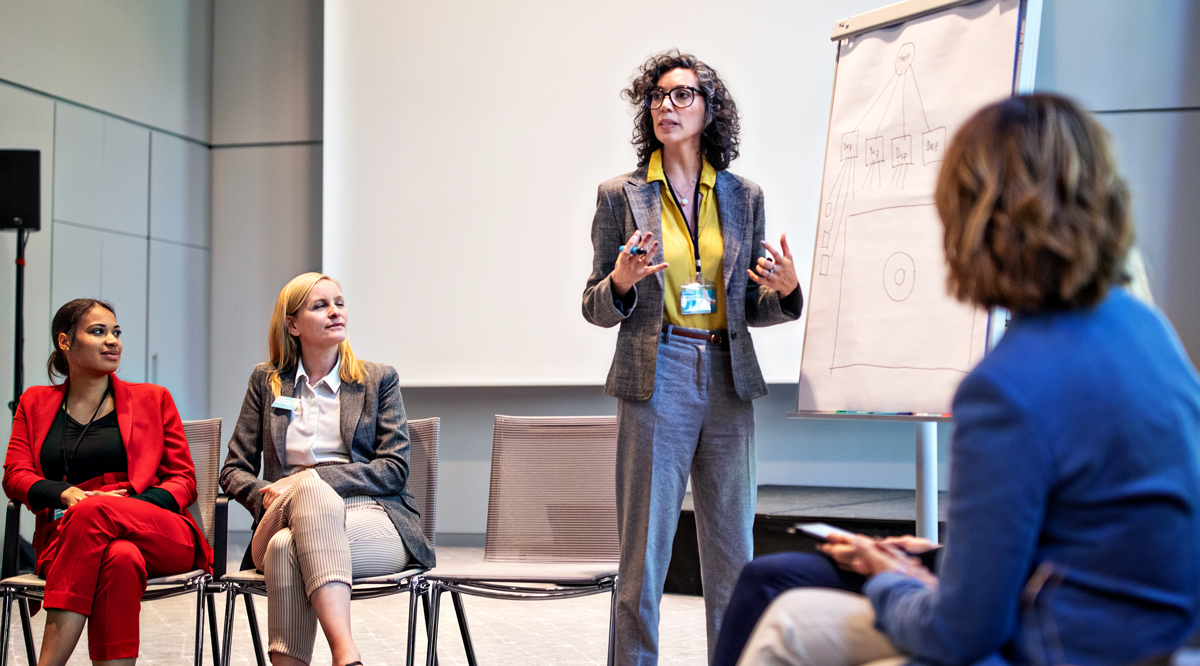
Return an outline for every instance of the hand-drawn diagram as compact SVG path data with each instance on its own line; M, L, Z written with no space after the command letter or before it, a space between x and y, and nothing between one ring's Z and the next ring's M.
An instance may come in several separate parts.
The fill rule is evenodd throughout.
M939 251L941 236L936 210L932 202L876 206L849 205L843 244L847 252L840 259L833 286L838 300L830 372L851 367L897 368L953 371L965 374L973 364L973 352L982 334L976 331L977 309L945 300L943 253ZM887 243L876 242L900 224L909 230ZM899 340L905 340L903 354L898 353ZM930 316L937 318L931 327Z
M841 169L823 199L819 235L819 275L828 275L840 232L846 220L847 203L856 199L856 166L861 156L865 171L860 187L865 190L883 188L883 170L889 168L888 187L895 190L904 190L909 167L916 166L914 148L921 153L920 167L925 167L943 161L946 138L946 127L931 127L924 105L913 66L916 58L917 49L913 42L906 42L898 49L889 79L854 129L841 135L840 151ZM913 132L919 132L919 143L914 147Z
M897 302L905 300L911 295L916 281L916 268L914 259L910 254L903 252L895 252L886 260L882 273L882 278L884 289L890 299Z
M961 380L984 355L989 321L988 312L957 300L947 291L943 229L932 197L948 144L958 127L982 106L1012 95L1020 9L1020 0L978 0L839 40L834 89L823 160L806 327L797 397L798 411L834 412L839 411L946 413Z

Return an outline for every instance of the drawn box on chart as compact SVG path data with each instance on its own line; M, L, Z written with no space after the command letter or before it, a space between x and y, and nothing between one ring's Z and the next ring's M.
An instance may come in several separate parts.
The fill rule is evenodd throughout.
M926 165L937 162L943 162L946 144L946 127L938 127L922 134L922 144L923 164Z
M865 155L866 165L869 166L880 163L885 161L886 157L884 152L885 148L884 143L884 139L881 135L865 141Z
M859 133L857 130L849 132L843 134L841 141L841 160L843 161L856 158L858 155L858 137Z
M945 296L945 263L941 240L941 228L933 203L850 212L846 222L845 245L832 368L865 367L970 370L972 363L972 351L979 337L973 329L977 320L975 310Z
M912 154L912 139L911 135L903 135L905 136L894 137L891 142L892 160L892 166L893 168L913 163Z

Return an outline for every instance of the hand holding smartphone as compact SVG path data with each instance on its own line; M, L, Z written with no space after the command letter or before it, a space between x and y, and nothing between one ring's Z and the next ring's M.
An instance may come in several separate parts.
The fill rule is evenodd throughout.
M862 536L847 530L821 522L813 522L809 523L797 523L787 531L808 537L822 543L828 542L830 535L835 534L846 537ZM935 544L927 550L914 552L906 547L905 550L920 560L924 566L932 571L936 571L936 554L942 547ZM917 541L914 537L913 541Z

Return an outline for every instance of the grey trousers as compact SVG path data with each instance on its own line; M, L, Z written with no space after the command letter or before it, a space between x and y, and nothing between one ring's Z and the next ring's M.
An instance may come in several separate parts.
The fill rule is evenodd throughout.
M618 406L617 496L618 526L621 551L616 610L616 665L641 666L657 664L659 608L674 537L690 471L696 517L707 623L708 651L711 660L723 613L741 569L752 558L752 525L756 496L753 404L735 394L729 351L701 341L662 334L658 346L654 394L648 401L620 400Z
M394 573L404 570L410 556L386 512L370 497L342 497L320 478L312 477L297 482L267 510L255 531L251 546L255 567L264 572L268 594L268 651L285 654L306 663L311 662L318 619L308 598L318 587L334 582L350 585L353 579Z

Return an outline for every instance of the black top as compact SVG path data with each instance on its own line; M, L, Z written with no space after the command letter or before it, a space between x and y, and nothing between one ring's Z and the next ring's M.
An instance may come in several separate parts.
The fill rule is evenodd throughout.
M36 511L52 508L65 508L60 494L69 488L106 473L128 473L127 453L121 435L115 410L95 420L80 439L85 424L81 424L67 413L64 397L63 407L59 409L41 449L40 460L45 480L34 483L28 494L30 508ZM149 488L143 494L131 496L146 501L178 514L179 508L173 496L163 488ZM64 481L64 466L68 475Z
M44 476L48 479L64 480L74 486L105 473L127 473L127 457L118 424L115 410L95 420L80 440L84 426L69 415L66 409L59 409L39 455ZM69 475L64 479L64 464L69 461Z

